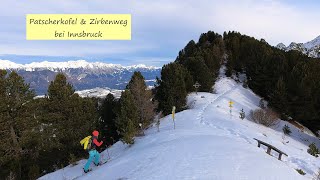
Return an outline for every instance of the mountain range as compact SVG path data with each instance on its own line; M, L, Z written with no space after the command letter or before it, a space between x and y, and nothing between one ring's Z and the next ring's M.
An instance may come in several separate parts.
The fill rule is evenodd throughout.
M283 50L288 51L293 50L297 50L309 56L310 57L316 58L320 58L320 36L317 37L311 41L304 43L296 43L294 42L290 43L290 45L286 47L283 43L279 43L276 47Z
M61 73L65 74L68 80L74 87L77 91L99 87L105 88L106 87L113 89L124 89L126 85L129 81L134 71L140 71L144 77L148 86L154 86L156 77L160 77L161 68L158 67L148 66L142 64L130 66L124 66L117 64L110 64L99 62L88 62L83 60L60 62L50 62L46 61L40 62L35 62L28 64L18 64L8 60L0 60L0 69L5 69L9 71L17 71L18 74L24 77L25 81L30 84L30 87L35 90L37 95L41 95L46 94L49 83L54 80L56 73Z

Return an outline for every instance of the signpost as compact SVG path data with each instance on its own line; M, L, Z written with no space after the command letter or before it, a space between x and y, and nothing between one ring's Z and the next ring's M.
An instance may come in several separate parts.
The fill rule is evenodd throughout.
M229 102L230 112L231 117L232 115L232 107L234 106L231 106L235 103L234 102L230 100Z
M174 122L175 117L175 113L176 107L174 105L172 108L172 117L174 125L174 130L175 128L175 120Z
M142 127L142 123L139 123L139 126L144 136L144 132Z
M196 95L198 91L198 89L201 85L196 81L197 82L193 85L196 89Z

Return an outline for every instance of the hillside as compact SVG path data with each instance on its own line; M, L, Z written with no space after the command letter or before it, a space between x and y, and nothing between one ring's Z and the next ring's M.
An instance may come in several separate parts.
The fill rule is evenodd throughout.
M307 153L308 146L311 142L315 142L319 148L320 142L318 138L301 132L289 123L292 133L290 137L285 137L284 143L282 128L286 122L281 121L276 127L268 128L251 122L248 118L249 111L258 108L260 98L250 90L243 88L241 84L237 84L233 79L225 78L222 72L219 79L215 84L216 94L207 93L189 94L188 99L189 109L176 114L176 130L173 129L173 123L170 115L161 119L160 133L154 125L148 129L145 136L136 138L135 144L130 147L119 142L109 148L110 158L109 162L97 168L95 166L93 172L83 175L82 168L86 160L81 160L78 165L64 168L40 178L40 180L73 179L171 179L286 179L310 179L320 166L319 160ZM283 157L281 161L277 160L277 154L273 153L273 157L266 154L264 147L258 148L257 143L253 138L257 138L273 145L287 153L289 157ZM239 112L243 108L248 116L243 121L239 117ZM235 103L230 116L228 104L231 99ZM306 172L305 176L298 174L295 169L301 169ZM105 150L102 154L104 161L109 155Z

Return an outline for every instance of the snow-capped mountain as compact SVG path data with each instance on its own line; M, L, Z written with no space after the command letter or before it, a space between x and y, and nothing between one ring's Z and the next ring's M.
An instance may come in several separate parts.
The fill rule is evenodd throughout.
M99 62L88 62L84 60L61 62L50 62L46 61L40 62L35 62L28 64L18 64L8 60L0 60L0 69L5 69L10 71L15 70L19 74L23 76L26 82L30 83L31 88L35 90L38 95L45 94L47 90L49 84L54 78L57 73L64 73L67 77L69 82L73 84L75 89L78 90L90 89L98 87L108 87L114 89L123 89L129 81L134 71L139 71L142 73L146 80L147 85L151 86L154 85L156 77L160 75L161 68L157 67L143 65L143 64L128 66L123 66L119 64L110 64Z
M278 49L285 50L286 50L286 46L282 43L280 43L276 46Z
M320 36L319 36L313 40L306 43L298 43L292 42L287 48L283 43L279 43L276 47L282 50L288 51L293 50L297 50L309 56L310 57L316 58L320 58Z
M100 87L96 87L96 88L84 90L74 92L80 95L78 96L85 97L93 97L104 98L109 94L111 93L115 98L120 98L122 90L111 89L106 87L104 88Z
M119 64L111 64L99 62L88 62L85 60L70 61L64 62L50 62L46 61L40 62L34 62L27 64L19 64L12 62L8 60L0 60L0 69L23 69L27 71L35 71L39 69L43 69L55 71L56 70L60 70L73 69L80 68L93 70L100 69L109 69L109 68L121 70L128 70L140 68L153 70L155 69L159 69L159 67L149 66L142 64L130 66L122 66Z

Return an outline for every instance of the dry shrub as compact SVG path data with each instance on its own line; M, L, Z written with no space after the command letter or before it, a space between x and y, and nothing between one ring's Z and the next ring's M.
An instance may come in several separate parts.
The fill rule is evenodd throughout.
M251 110L250 115L254 122L261 124L268 127L278 124L279 120L278 121L278 116L275 112L270 109L258 109L253 111L252 112Z
M314 144L316 143L312 143L309 145L309 149L306 151L313 156L318 157L318 154L320 154L320 152L316 145Z
M307 174L301 169L296 169L296 170L299 174L303 175Z

